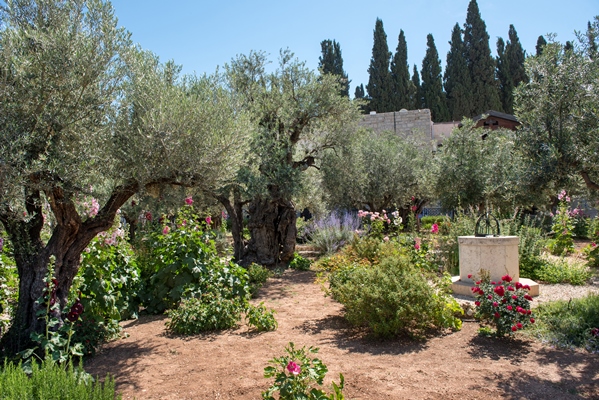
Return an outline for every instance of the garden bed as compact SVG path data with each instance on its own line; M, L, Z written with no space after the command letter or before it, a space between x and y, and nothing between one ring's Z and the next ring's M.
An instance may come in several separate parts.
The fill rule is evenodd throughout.
M278 330L261 334L250 332L245 326L224 332L185 337L170 336L165 329L166 316L142 316L139 320L123 322L128 337L106 345L99 355L86 363L86 370L95 375L112 374L124 399L256 399L272 382L263 377L263 370L271 358L282 355L285 346L291 341L298 346L315 346L320 348L319 356L330 369L324 384L339 380L339 373L344 373L346 385L344 392L349 399L460 399L474 396L478 399L522 398L599 399L599 355L551 348L523 336L501 340L479 337L477 322L465 322L462 331L434 337L420 343L400 338L382 341L367 338L362 331L351 328L342 317L342 306L324 295L312 272L287 270L282 276L269 280L255 300L277 310Z

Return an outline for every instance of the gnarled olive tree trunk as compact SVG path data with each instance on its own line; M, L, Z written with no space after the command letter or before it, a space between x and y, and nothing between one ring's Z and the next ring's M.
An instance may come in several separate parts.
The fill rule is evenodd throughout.
M38 312L46 308L44 302L37 302L46 294L46 278L53 257L53 277L55 281L55 294L61 310L66 307L69 293L73 280L79 271L81 254L97 234L111 228L118 209L138 190L136 184L117 187L111 197L95 217L82 221L72 200L59 188L53 188L45 192L56 221L50 240L44 245L41 239L41 232L44 223L39 191L27 197L27 211L31 218L19 219L8 209L0 210L0 218L14 246L14 253L19 279L19 296L13 323L7 332L0 340L0 351L7 355L16 353L29 347L31 343L30 336L33 332L42 333L45 328L45 319L39 317Z

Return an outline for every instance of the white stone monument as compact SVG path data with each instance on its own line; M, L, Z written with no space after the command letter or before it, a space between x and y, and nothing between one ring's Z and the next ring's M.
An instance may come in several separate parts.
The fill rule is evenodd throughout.
M455 294L473 296L471 289L475 284L475 279L480 278L482 273L489 274L490 280L499 282L504 275L509 275L514 281L531 287L529 294L537 297L539 293L539 284L529 279L519 277L519 267L518 250L519 238L515 236L489 236L484 237L470 236L458 236L459 254L459 263L460 275L452 278L452 289Z

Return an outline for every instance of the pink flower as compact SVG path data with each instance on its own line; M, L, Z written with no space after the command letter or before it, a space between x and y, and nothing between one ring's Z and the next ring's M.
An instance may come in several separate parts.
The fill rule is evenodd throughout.
M535 319L534 318L530 318L530 322L533 323L535 323Z
M170 230L169 226L165 226L162 231L162 232L164 235L168 234Z
M524 294L524 297L526 300L533 301L533 299L530 295L526 294L525 296Z
M147 221L152 221L152 216L151 212L145 212L144 216Z
M474 304L478 307L480 307L481 304L480 301L475 301L475 303Z
M502 281L509 282L513 281L512 280L512 279L509 275L505 275L501 277Z
M494 285L497 283L494 281L489 282L493 285Z
M468 274L467 277L467 278L471 279L472 278L472 274Z
M389 241L389 237L387 236L386 236L383 238L384 242L388 242Z
M487 297L489 300L492 300L493 296L489 294Z
M291 361L290 361L286 367L289 372L296 376L300 374L301 370L300 366L298 366L295 362Z
M438 233L439 229L438 224L434 223L431 228L431 233L436 234Z
M509 305L506 307L508 311L512 311L513 307L510 305Z
M415 205L411 207L411 211L414 212L416 212L418 207Z
M522 323L518 322L516 325L518 329L522 329L523 326Z
M518 306L517 305L516 310L519 314L520 313L525 312L525 311L522 307Z
M421 239L417 237L416 239L415 237L415 242L414 247L416 250L420 250L421 240Z
M566 191L564 190L562 190L558 195L558 200L562 201L561 200L566 196Z
M498 307L499 303L498 305L498 302L493 302L493 307Z
M495 312L494 315L495 318L499 319L500 318L500 314L497 312Z
M518 296L516 295L512 295L512 299L517 300L518 298Z
M508 286L508 291L515 291L515 288L512 286Z
M0 253L3 249L4 241L4 239L0 237Z
M518 327L517 329L517 326L512 326L511 329L513 332L517 331Z
M192 205L193 203L193 201L192 196L188 196L190 197L185 198L185 203L188 205Z
M516 282L515 287L516 285L516 289L518 289L522 288L522 284L520 282Z
M205 221L208 226L210 226L212 221L211 222L211 217L209 216L205 218Z

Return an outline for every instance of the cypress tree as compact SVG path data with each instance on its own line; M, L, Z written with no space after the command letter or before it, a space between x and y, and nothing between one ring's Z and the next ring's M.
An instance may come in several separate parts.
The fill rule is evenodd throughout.
M521 82L528 82L528 78L526 74L524 64L526 56L516 31L513 25L510 25L509 32L509 39L505 48L506 56L509 63L509 72L515 89ZM510 110L513 110L513 105L510 105Z
M412 83L412 90L411 95L413 104L412 108L416 110L424 108L423 103L423 99L422 88L420 82L420 78L418 70L415 64L413 68Z
M489 43L489 36L486 30L486 23L482 20L476 0L471 0L468 7L466 21L464 25L464 41L467 57L468 69L471 77L473 98L473 114L479 114L488 110L496 110L501 111L501 105L498 92L498 87L495 77L495 61L491 54Z
M470 78L467 67L464 44L462 40L462 30L457 22L452 31L452 37L450 43L450 49L447 55L445 72L444 77L444 86L446 94L450 118L455 121L460 121L465 117L473 117L473 111L471 85Z
M510 62L504 41L500 36L497 41L497 53L498 55L496 60L497 68L497 75L499 82L499 88L500 96L504 111L508 113L513 113L513 96L514 82L511 73Z
M427 34L427 48L425 56L422 63L422 70L421 74L422 82L422 90L425 108L430 108L432 120L436 122L442 122L450 120L449 112L447 107L445 94L443 91L441 61L439 58L434 39L432 34Z
M347 73L343 70L343 61L340 46L335 40L332 41L327 39L321 42L321 57L319 57L319 68L322 72L336 75L339 77L339 81L341 88L339 93L343 96L349 97L349 86L350 82L348 79Z
M385 112L394 111L390 96L392 90L391 79L389 68L391 54L388 49L387 36L384 30L382 20L377 18L374 33L374 41L370 65L368 70L369 74L369 81L366 88L370 99L369 111Z
M391 63L391 76L393 84L393 98L394 110L399 110L403 108L410 109L413 105L411 100L410 91L411 82L408 62L407 45L405 38L404 31L400 30L396 52Z
M540 56L541 55L543 51L543 47L547 44L547 42L544 37L545 36L540 35L537 40L537 43L535 48L536 50L536 56Z
M356 86L354 95L355 99L362 99L366 96L365 95L363 84L359 84L361 85Z

